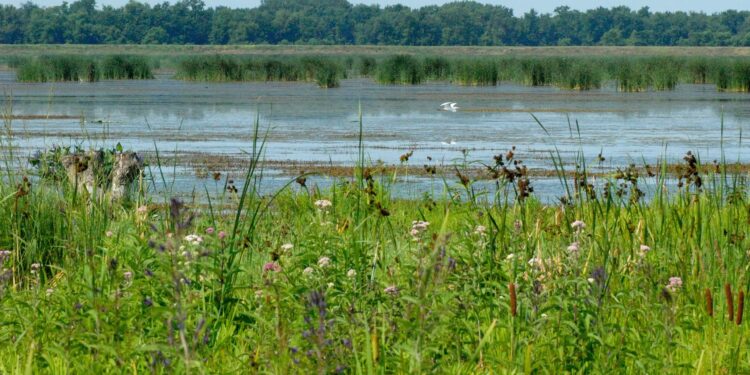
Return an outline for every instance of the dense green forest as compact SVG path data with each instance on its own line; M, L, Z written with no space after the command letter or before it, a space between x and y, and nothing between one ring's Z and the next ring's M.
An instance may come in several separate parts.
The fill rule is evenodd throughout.
M439 6L427 6L417 9L401 6L354 5L345 0L264 0L259 7L249 9L209 8L201 0L184 0L171 4L167 2L153 5L132 1L122 7L98 6L94 0L80 0L51 7L41 7L29 2L21 6L0 5L0 44L68 43L89 44L241 44L363 44L386 45L521 45L529 46L578 45L733 46L750 46L750 11L729 10L715 14L676 12L653 12L646 8L634 10L627 7L599 8L582 12L562 6L549 15L531 11L522 15L514 15L512 9L470 1L459 1Z

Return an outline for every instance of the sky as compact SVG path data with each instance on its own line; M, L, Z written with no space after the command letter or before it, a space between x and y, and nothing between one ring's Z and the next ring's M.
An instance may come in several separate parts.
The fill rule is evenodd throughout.
M718 12L729 9L750 10L750 1L744 0L661 0L655 1L617 0L489 0L485 0L481 3L498 4L514 9L514 15L521 15L532 8L543 13L551 13L557 6L566 5L574 9L585 10L601 6L608 7L624 5L636 10L647 5L652 11L702 11L708 13ZM348 0L353 3L358 3L388 5L400 3L412 7L418 7L429 5L446 3L453 0ZM208 7L213 7L222 5L232 7L254 7L259 5L261 0L204 0ZM119 6L125 4L129 0L97 0L97 4ZM36 4L44 6L51 5L59 5L64 0L31 0ZM28 0L0 0L0 4L7 4L20 5ZM160 3L166 0L140 0L138 1L152 3ZM169 0L171 4L178 0ZM66 0L70 3L76 0Z

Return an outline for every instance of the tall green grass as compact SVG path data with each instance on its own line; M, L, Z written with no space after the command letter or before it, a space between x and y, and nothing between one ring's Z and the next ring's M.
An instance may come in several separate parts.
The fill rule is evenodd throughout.
M403 54L351 57L324 55L292 56L233 56L227 55L174 57L178 61L175 77L182 80L216 82L257 81L311 82L325 88L338 87L342 79L357 77L371 78L380 83L415 85L431 81L446 81L461 85L497 85L504 81L531 86L552 86L569 90L591 90L610 83L622 92L659 91L674 90L678 84L713 84L721 91L750 92L750 59L737 57L645 56L548 56L544 57L524 56L493 57L477 56L441 56ZM31 58L9 57L5 60L15 69L19 80L29 82L64 81L95 81L101 79L153 79L152 71L154 63L141 56L105 56L97 57L56 55Z
M461 61L456 63L451 76L452 81L462 85L473 85L484 86L488 85L492 86L497 85L499 81L498 74L498 67L496 61L484 59L476 59L478 60Z
M19 59L13 63L18 81L27 82L71 81L94 82L103 79L152 79L153 75L148 62L144 57L115 55L102 58L82 56L65 56L52 55L33 58Z
M340 83L340 79L347 76L345 62L339 59L320 57L287 58L275 57L259 58L218 56L185 58L179 65L176 75L178 79L197 81L214 81L218 82L235 81L295 81L316 82L320 87L329 88L337 87Z
M408 55L397 55L386 58L378 64L376 75L376 79L379 83L388 84L408 84L413 85L422 83L425 79L425 74L422 62L418 58Z
M455 165L458 177L442 176L446 192L399 200L391 195L396 175L376 175L367 163L361 142L356 174L327 189L288 186L270 195L261 191L265 137L257 124L245 176L226 178L204 203L141 196L131 203L111 205L106 199L84 199L63 181L32 178L15 186L0 178L0 251L0 264L0 335L13 344L0 346L0 367L4 373L91 372L221 373L251 371L275 373L619 373L630 367L646 373L748 373L747 322L729 321L724 286L729 283L733 299L750 284L747 262L748 176L699 172L700 159L690 159L679 168L682 185L657 170L654 194L648 201L637 192L649 189L635 168L626 168L605 179L610 183L590 188L586 183L585 155L577 155L576 182L560 189L571 193L559 203L543 203L518 189L529 181L507 169L496 177L497 190L486 194L473 194L479 187L461 172L464 162ZM498 172L515 164L513 154L478 163ZM563 177L567 171L559 156L550 156ZM713 294L711 312L706 308L706 291Z

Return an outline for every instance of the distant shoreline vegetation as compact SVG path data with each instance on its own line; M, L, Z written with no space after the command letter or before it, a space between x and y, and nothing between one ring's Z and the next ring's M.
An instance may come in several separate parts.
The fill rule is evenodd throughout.
M337 88L343 78L370 78L381 84L413 85L438 81L471 86L494 86L506 81L529 86L550 86L572 90L587 90L599 88L606 84L614 84L620 92L635 92L649 90L662 91L673 90L679 83L700 84L715 84L718 91L750 92L750 57L632 56L517 56L495 57L480 56L454 57L398 54L370 56L327 56L313 55L291 56L238 56L218 55L187 55L176 58L175 78L188 81L217 82L258 81L312 82L323 88ZM17 71L17 80L25 82L69 81L93 82L102 79L153 79L153 63L145 56L112 55L101 56L49 55L34 57L19 57L11 59L9 65Z
M452 46L583 46L606 45L659 46L750 46L750 11L729 10L713 14L690 12L652 12L646 7L637 10L622 6L581 11L562 6L551 13L538 13L533 10L517 16L507 7L470 1L458 1L442 5L414 8L398 5L382 7L375 5L352 4L345 0L265 0L257 8L237 9L223 7L209 8L200 0L184 0L173 3L165 2L155 5L132 1L122 7L98 6L94 0L81 0L56 6L41 7L30 2L20 6L0 5L0 44L286 44L298 44Z

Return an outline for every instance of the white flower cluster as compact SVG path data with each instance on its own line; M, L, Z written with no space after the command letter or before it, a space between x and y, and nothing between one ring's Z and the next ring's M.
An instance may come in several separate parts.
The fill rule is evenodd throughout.
M430 224L429 222L423 221L413 221L410 233L413 238L416 239L425 231L426 231Z
M193 245L199 245L203 242L203 238L200 236L195 234L191 234L186 236L185 236L184 240Z

